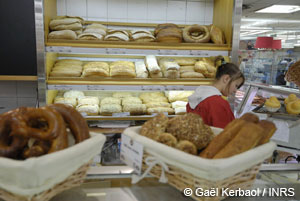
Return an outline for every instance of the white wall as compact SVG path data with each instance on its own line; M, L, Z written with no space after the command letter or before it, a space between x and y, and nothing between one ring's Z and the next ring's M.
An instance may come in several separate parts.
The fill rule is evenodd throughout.
M178 24L195 24L206 25L212 23L213 13L213 0L57 0L57 11L58 15L63 15L80 16L87 20L115 22L126 22L149 23L166 23L166 22Z

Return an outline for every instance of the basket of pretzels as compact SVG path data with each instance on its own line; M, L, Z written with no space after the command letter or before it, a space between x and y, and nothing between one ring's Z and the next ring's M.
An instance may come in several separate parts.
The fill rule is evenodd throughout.
M162 182L166 182L182 192L186 188L191 188L194 192L198 188L205 190L215 189L217 191L215 196L198 196L193 192L192 197L196 200L221 200L225 198L227 194L222 194L222 189L228 189L232 190L241 189L248 189L252 187L262 162L271 156L276 146L274 142L268 141L276 130L275 125L271 122L264 120L260 120L256 115L248 113L240 118L233 121L223 130L205 125L200 116L192 113L182 115L169 119L163 114L159 114L140 127L134 127L126 129L123 134L128 136L133 140L138 142L143 145L144 150L143 154L142 175L134 175L131 182L135 183L141 180L148 173L158 178Z
M0 198L9 201L35 201L40 200L47 201L57 194L63 191L81 184L85 178L90 163L94 156L100 153L103 145L106 139L104 135L100 134L89 133L89 128L84 118L73 107L62 104L55 104L38 108L23 107L15 109L0 115Z

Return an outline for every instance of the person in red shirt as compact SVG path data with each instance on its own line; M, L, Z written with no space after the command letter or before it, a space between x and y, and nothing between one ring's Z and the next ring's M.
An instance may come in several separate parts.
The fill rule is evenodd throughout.
M244 76L240 70L235 64L229 63L224 63L224 60L217 70L215 80L212 86L199 86L194 93L188 99L187 110L188 114L190 112L195 113L201 116L205 124L215 127L223 128L230 122L235 119L234 115L230 107L229 102L222 97L223 96L227 97L227 96L236 92L238 88L242 86L245 80Z

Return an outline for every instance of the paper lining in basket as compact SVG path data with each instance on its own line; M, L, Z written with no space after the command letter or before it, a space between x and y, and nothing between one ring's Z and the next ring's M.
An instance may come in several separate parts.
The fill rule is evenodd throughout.
M63 181L80 167L90 161L95 155L99 154L106 139L105 135L92 133L90 138L80 143L63 150L42 156L21 161L0 157L0 188L1 188L9 192L23 196L29 197L49 189L54 186L54 185Z
M249 168L262 162L267 158L271 156L277 145L273 142L270 142L245 152L226 159L214 159L214 160L202 158L201 157L192 155L152 140L139 134L141 127L130 127L125 130L122 134L128 135L132 139L144 145L144 150L157 159L157 161L163 161L164 163L171 164L179 168L196 176L212 181L216 181L221 180L234 175ZM221 130L213 128L213 131L216 135Z

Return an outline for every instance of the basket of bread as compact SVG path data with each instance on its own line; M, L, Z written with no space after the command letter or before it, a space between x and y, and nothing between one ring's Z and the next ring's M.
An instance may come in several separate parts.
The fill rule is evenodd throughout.
M62 104L54 104L47 106L38 108L22 107L7 112L0 115L0 198L9 201L47 201L57 194L63 191L79 185L83 182L92 159L101 152L102 147L106 139L104 135L100 134L89 133L89 128L84 118L73 107Z
M143 175L133 175L132 182L134 183L138 182L148 173L158 178L160 182L167 182L172 186L183 192L187 188L192 189L194 193L191 196L196 200L222 200L228 195L222 191L225 189L235 190L238 189L249 189L253 184L262 162L271 156L276 146L275 142L269 141L276 129L275 125L271 122L264 120L259 121L259 118L255 114L247 113L240 118L233 121L226 126L224 130L205 125L199 115L191 113L169 119L164 114L160 113L140 127L132 127L125 130L123 134L143 145L143 161L142 165ZM214 189L217 193L213 195L200 195L195 193L199 187L204 191Z

